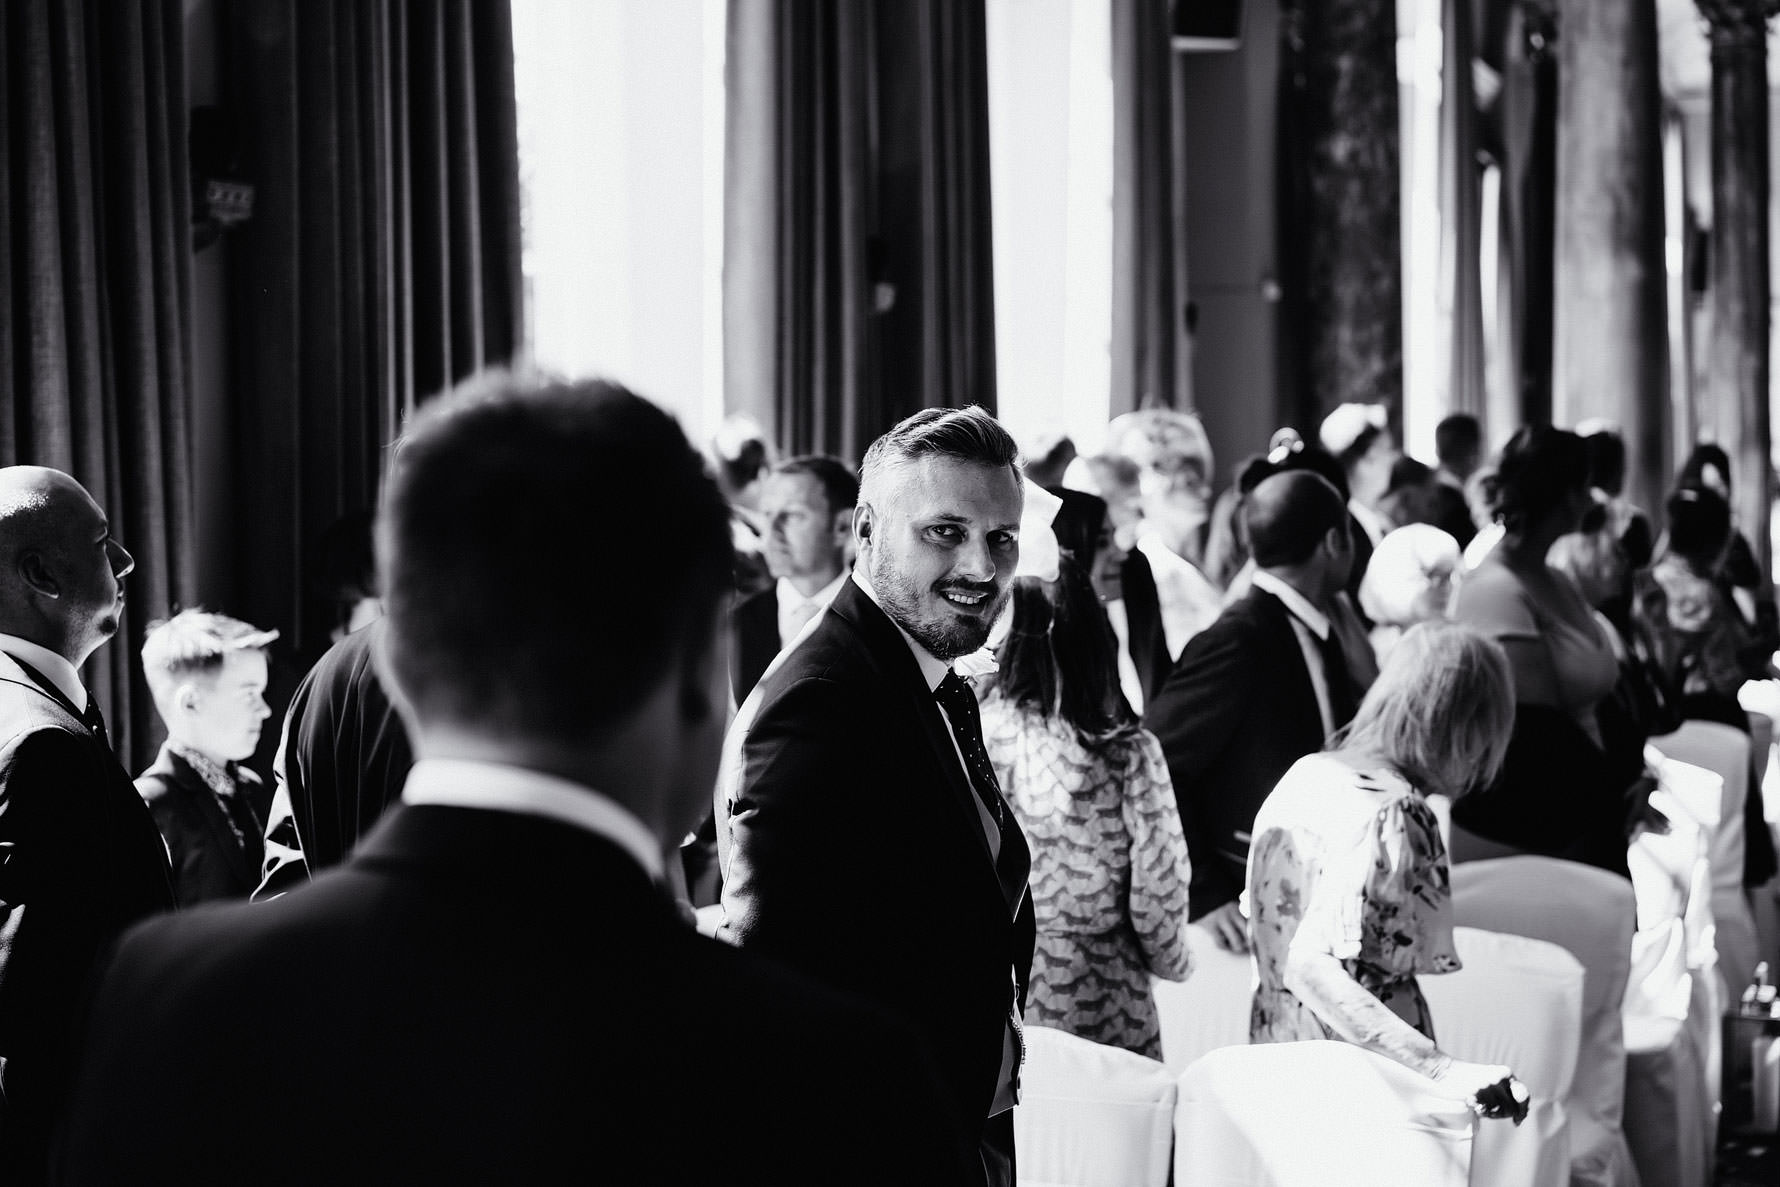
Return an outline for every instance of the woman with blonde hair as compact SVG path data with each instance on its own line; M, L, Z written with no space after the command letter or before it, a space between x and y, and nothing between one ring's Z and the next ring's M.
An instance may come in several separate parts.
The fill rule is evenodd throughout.
M1373 552L1360 585L1358 603L1373 625L1369 638L1380 663L1406 630L1422 622L1444 620L1451 615L1456 580L1462 568L1461 549L1450 533L1423 522L1401 526L1388 533Z
M1434 1025L1416 976L1456 971L1448 862L1429 794L1458 798L1493 779L1505 755L1514 713L1513 685L1503 648L1473 630L1442 622L1412 627L1393 648L1352 723L1329 751L1302 759L1286 773L1257 814L1249 860L1246 895L1258 980L1251 1011L1251 1042L1341 1039L1366 1048L1419 1071L1487 1117L1525 1117L1527 1094L1508 1068L1457 1061L1436 1046Z

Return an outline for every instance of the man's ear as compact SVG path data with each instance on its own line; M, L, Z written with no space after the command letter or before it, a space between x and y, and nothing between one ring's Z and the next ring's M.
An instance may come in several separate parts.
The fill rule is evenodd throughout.
M870 541L875 525L875 513L869 504L861 502L853 509L852 516L853 534L861 545Z
M40 596L51 599L59 599L60 594L59 585L40 551L34 549L23 552L19 557L17 566L20 577L28 587Z
M188 681L180 685L175 692L174 703L181 711L190 712L195 711L198 706L199 695L198 690L194 684Z

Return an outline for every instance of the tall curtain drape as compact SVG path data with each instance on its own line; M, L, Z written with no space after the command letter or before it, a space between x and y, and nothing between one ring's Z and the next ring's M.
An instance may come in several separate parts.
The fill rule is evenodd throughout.
M508 0L239 0L229 8L234 95L256 206L235 247L231 373L238 402L236 433L241 506L235 543L242 616L284 630L298 657L309 658L326 645L333 610L312 577L318 543L340 516L372 507L386 448L414 406L472 372L512 360L522 342L520 213L511 19Z
M194 552L190 493L190 193L187 167L183 5L180 1L7 0L0 12L0 263L0 408L0 465L30 463L65 470L86 486L136 560L119 635L90 661L83 675L107 717L118 757L132 772L147 765L162 734L136 660L146 624L192 596Z
M985 18L981 0L730 0L728 24L724 303L726 406L753 415L787 452L822 451L856 462L868 443L898 419L925 406L995 405Z
M1174 74L1170 0L1112 0L1112 24L1114 103L1113 276L1111 412L1115 414L1142 407L1190 404L1190 393L1182 389L1177 361L1184 352L1183 277L1178 274L1184 239L1175 181Z
M1481 239L1481 176L1478 160L1478 119L1473 80L1475 21L1473 0L1442 0L1443 49L1440 128L1441 302L1448 334L1449 409L1482 417L1486 412L1482 294L1480 268Z
M1503 88L1498 100L1502 162L1500 274L1497 317L1506 332L1498 336L1511 356L1511 365L1499 370L1513 382L1514 390L1490 393L1490 417L1492 425L1549 424L1552 414L1557 108L1556 22L1552 4L1523 0L1509 11L1503 53Z

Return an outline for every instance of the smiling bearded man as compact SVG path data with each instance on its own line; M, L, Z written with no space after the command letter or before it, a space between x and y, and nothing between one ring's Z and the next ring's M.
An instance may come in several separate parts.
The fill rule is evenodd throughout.
M987 411L928 409L903 421L866 451L853 527L859 563L819 621L765 675L729 731L715 807L724 877L724 935L899 1013L930 1041L965 1133L977 1137L987 1185L1014 1182L1012 1120L1023 1048L1019 1027L1034 942L1033 912L1026 890L1030 851L1001 795L983 747L974 697L950 662L982 647L1008 596L1017 561L1023 497L1015 443Z

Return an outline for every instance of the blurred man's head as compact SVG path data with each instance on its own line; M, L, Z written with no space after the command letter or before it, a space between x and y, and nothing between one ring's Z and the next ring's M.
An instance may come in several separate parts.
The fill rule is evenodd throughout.
M1244 499L1243 519L1257 567L1280 575L1314 602L1325 600L1346 585L1353 561L1348 511L1338 492L1327 480L1309 471L1287 471L1262 480Z
M268 678L267 646L279 636L277 630L263 630L226 615L191 608L149 628L141 654L146 679L170 739L220 763L243 761L255 752L269 709L264 699Z
M731 563L726 503L672 417L617 384L600 381L565 383L496 374L423 407L404 436L376 523L379 570L388 621L379 658L421 756L491 757L589 783L598 776L615 782L597 789L624 801L667 839L677 839L709 802L728 692L715 644Z
M1017 446L991 414L974 406L962 409L926 409L904 420L869 447L861 468L860 502L853 518L860 565L886 614L930 653L945 661L980 649L1005 604L1019 556L1019 524L1024 503Z
M1189 539L1205 524L1210 515L1214 469L1210 441L1200 421L1193 414L1171 409L1145 409L1119 415L1108 427L1107 451L1132 461L1139 467L1143 515L1147 525L1158 532L1171 549L1184 556L1190 550Z
M1435 448L1438 467L1463 483L1471 477L1483 462L1483 437L1480 423L1474 415L1457 413L1448 416L1438 423L1435 430Z
M112 535L107 517L83 487L66 473L34 465L0 468L0 632L19 636L59 654L77 668L119 629L124 598L123 579L134 567L133 558Z
M858 494L858 481L843 463L832 457L812 455L789 459L777 466L764 482L760 503L764 554L772 576L789 580L807 597L828 584L843 571Z

